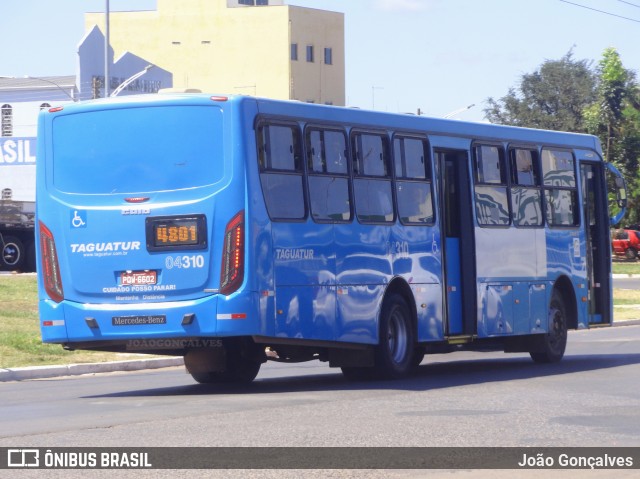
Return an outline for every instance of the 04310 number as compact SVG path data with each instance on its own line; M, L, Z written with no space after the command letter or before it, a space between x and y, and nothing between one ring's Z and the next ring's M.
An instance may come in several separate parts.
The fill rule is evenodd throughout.
M165 265L167 269L179 268L183 269L198 268L203 268L205 264L205 259L203 255L182 255L178 256L168 256L165 261Z

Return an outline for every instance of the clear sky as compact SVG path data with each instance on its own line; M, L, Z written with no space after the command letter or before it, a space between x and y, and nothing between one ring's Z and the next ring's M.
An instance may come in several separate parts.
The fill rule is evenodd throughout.
M625 67L638 72L640 68L640 0L517 0L287 0L288 4L344 12L346 32L346 97L348 106L396 112L415 112L419 107L426 115L443 116L472 104L473 108L457 115L459 119L482 121L486 98L505 96L509 87L516 86L521 74L533 72L547 59L559 59L572 48L576 59L599 60L605 47L616 47ZM4 44L0 54L0 75L9 76L71 75L76 73L76 47L83 35L83 13L90 11L104 11L105 0L0 0L0 14ZM155 9L156 0L110 0L111 11ZM574 4L609 13L600 13Z

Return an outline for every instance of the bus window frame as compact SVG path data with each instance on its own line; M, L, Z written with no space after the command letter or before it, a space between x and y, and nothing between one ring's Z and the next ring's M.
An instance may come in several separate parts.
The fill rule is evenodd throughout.
M424 135L402 131L394 131L390 140L390 147L393 181L394 203L397 221L404 226L434 226L437 221L437 207L434 195L434 170L432 150L428 135ZM428 184L429 197L432 211L431 221L427 222L422 222L406 221L401 215L397 189L399 183L424 183ZM395 143L396 139L406 139L420 141L423 146L424 158L425 178L417 178L406 176L406 165L404 161L407 155L399 159L395 155ZM401 161L400 168L403 176L397 176L398 161Z
M256 161L258 168L259 180L266 212L272 222L298 223L302 223L306 222L309 216L309 208L306 189L307 187L305 178L306 174L304 144L303 132L299 122L294 120L274 117L258 117L255 123ZM263 180L263 175L295 176L299 176L301 180L302 198L304 213L300 218L281 217L273 216L270 210L265 191ZM261 157L264 145L262 145L263 137L262 129L266 126L277 126L290 128L296 132L298 140L297 148L299 156L299 164L295 166L295 151L294 154L294 166L300 167L294 170L287 170L269 167L262 164Z
M354 196L352 178L352 164L350 138L350 134L346 127L336 124L310 122L304 124L302 132L303 136L302 139L304 171L306 192L307 196L306 200L308 205L307 212L308 216L314 223L321 224L348 224L352 223L355 216L355 211ZM331 219L319 219L314 217L312 209L310 178L313 176L331 178L343 178L347 181L349 208L349 219L345 220ZM345 173L315 172L310 169L308 160L310 140L310 132L317 131L341 133L345 141L346 169Z
M389 131L372 128L352 127L349 133L349 142L350 154L352 162L351 167L351 177L353 192L353 206L357 222L364 225L380 225L391 226L397 223L398 216L396 207L395 186L393 175L393 170L391 146ZM360 217L357 206L357 193L356 180L384 181L388 181L390 185L390 196L392 215L391 220L367 220ZM360 160L357 155L356 142L356 137L365 135L382 137L383 153L385 161L386 172L385 176L366 175L364 172L360 173L360 168L364 169L364 165L360 165Z
M571 230L581 229L582 223L582 207L580 199L579 184L579 180L577 171L578 161L574 149L570 148L557 146L549 144L541 144L539 150L540 172L540 178L542 191L545 223L550 229ZM572 166L574 185L573 187L561 187L545 186L543 162L542 158L544 150L553 150L557 151L568 152L572 158ZM573 216L578 219L573 225L565 225L553 223L548 221L547 212L547 191L552 191L554 190L571 191L572 197L576 211Z
M511 191L509 163L507 160L505 146L502 142L480 139L475 139L471 141L470 150L472 171L471 175L473 191L472 193L473 203L473 211L476 225L481 228L502 229L507 229L513 226L513 217L511 205ZM478 214L476 197L477 187L484 188L503 188L505 193L508 222L503 224L489 224L481 222ZM482 146L497 147L499 152L499 159L501 167L500 172L500 183L479 182L479 174L477 152L477 148Z
M542 183L542 176L540 154L541 156L541 146L537 144L517 143L509 143L506 148L506 160L508 164L510 201L511 203L511 222L514 227L521 229L529 229L544 228L546 224L546 215L544 193ZM537 189L539 196L539 204L541 211L541 223L533 225L524 225L518 224L515 220L515 210L513 207L513 188ZM526 150L534 152L536 156L533 160L533 167L535 181L534 185L524 185L517 182L517 170L514 166L515 158L511 158L515 150Z

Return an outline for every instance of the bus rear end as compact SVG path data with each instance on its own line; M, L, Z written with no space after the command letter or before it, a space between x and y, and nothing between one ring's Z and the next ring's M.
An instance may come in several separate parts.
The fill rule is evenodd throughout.
M242 144L233 144L233 112L242 101L198 95L182 95L93 102L44 111L39 120L37 175L37 227L39 278L39 309L43 341L71 348L189 355L187 366L196 379L206 382L229 377L227 362L240 363L243 371L234 371L235 376L255 376L263 355L245 338L258 333L254 311L257 298L246 285L244 269L250 266L245 259L245 187ZM201 363L215 358L217 366L204 367ZM227 350L232 350L243 357L230 358ZM241 316L243 321L225 320ZM233 343L233 348L224 348L228 341Z

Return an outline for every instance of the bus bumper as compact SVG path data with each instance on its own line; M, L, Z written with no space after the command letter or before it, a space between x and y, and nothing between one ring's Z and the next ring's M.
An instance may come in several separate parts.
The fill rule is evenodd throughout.
M105 304L86 304L67 301L56 303L50 300L44 300L39 303L40 323L43 343L64 343L72 347L74 342L86 343L94 341L103 344L107 341L117 341L138 339L171 338L216 337L256 335L266 334L257 315L258 295L253 293L238 294L231 303L218 295L213 295L193 300L151 303Z

